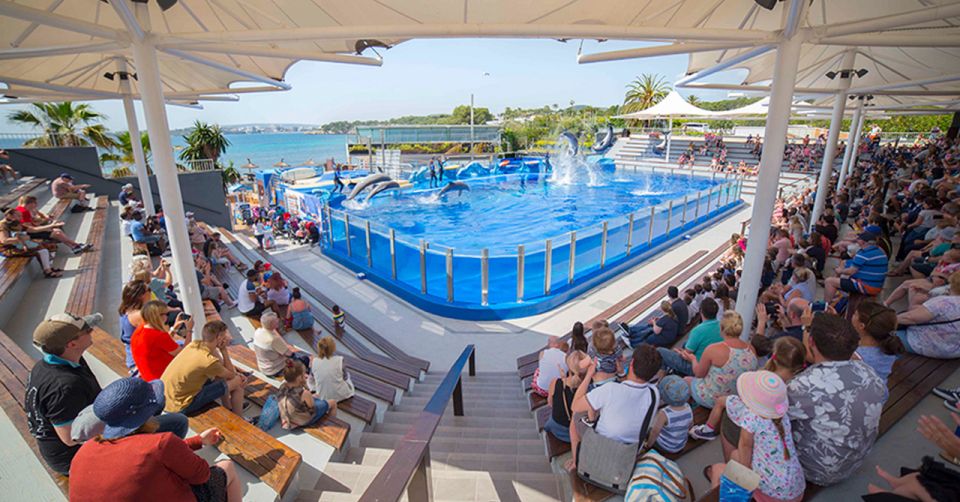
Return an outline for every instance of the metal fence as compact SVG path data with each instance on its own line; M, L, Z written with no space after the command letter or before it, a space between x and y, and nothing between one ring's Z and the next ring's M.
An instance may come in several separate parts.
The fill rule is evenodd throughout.
M356 268L376 275L411 293L439 302L479 305L514 304L552 295L594 277L608 268L684 234L737 202L742 188L743 178L719 174L714 177L724 181L711 188L583 228L536 242L517 243L514 250L492 252L488 249L460 250L437 242L415 241L382 224L357 217L345 211L324 207L322 216L325 233L322 244L325 252L344 259Z

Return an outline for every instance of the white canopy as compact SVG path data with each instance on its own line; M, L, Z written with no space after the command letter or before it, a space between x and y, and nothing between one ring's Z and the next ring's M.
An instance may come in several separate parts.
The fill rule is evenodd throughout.
M656 104L647 109L627 114L617 116L614 118L633 119L643 119L693 117L702 117L707 118L715 116L715 112L702 109L693 105L688 102L676 91L671 91L666 97Z

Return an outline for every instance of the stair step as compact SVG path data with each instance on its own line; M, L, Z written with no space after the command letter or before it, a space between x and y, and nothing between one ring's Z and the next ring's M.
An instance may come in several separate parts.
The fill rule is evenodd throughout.
M516 372L511 373L481 373L471 377L465 374L462 377L462 383L466 386L476 383L483 384L493 384L504 383L516 378ZM433 383L438 384L444 380L445 375L432 373L425 376L421 383Z
M542 453L537 455L515 455L464 453L447 453L431 451L431 467L436 470L464 470L494 472L527 472L552 473L551 464ZM392 454L393 450L381 448L365 448L361 447L349 449L342 463L374 467L382 467Z
M539 439L474 439L435 437L430 442L431 452L444 453L483 453L507 455L543 455L544 449L544 442ZM365 431L360 440L360 447L393 448L402 438L403 434L390 434Z
M531 415L528 412L526 417L509 417L499 416L489 417L470 415L459 417L451 415L445 415L441 417L440 426L450 426L479 428L502 427L506 429L517 428L527 426L532 429L535 428L535 423ZM383 423L400 423L408 425L414 422L419 415L419 412L403 412L392 410L385 412Z
M540 436L530 422L516 423L513 427L498 426L472 427L449 426L443 425L437 427L434 437L440 437L474 439L524 439L539 440ZM410 423L388 423L384 422L375 426L372 431L378 433L405 434L410 427Z
M465 471L435 469L430 472L433 484L433 499L438 501L455 500L476 500L485 501L492 500L534 502L559 500L562 494L561 483L566 482L565 475L549 473ZM371 467L333 463L327 466L314 490L302 490L297 500L343 501L348 500L357 500L379 471L379 467ZM406 500L405 496L400 500Z
M484 396L463 396L465 407L474 408L484 408L489 407L496 408L525 409L529 412L529 406L524 397L520 397L515 389L510 398L491 398ZM428 396L408 396L403 398L401 405L418 406L422 409L431 398Z
M502 407L487 408L481 407L475 407L465 400L464 407L464 414L468 416L491 417L497 417L501 416L519 418L531 418L529 408L524 409L520 408ZM401 404L393 407L392 411L398 411L419 413L423 410L423 406L413 405L408 405L401 401ZM447 405L444 415L453 416L453 405Z

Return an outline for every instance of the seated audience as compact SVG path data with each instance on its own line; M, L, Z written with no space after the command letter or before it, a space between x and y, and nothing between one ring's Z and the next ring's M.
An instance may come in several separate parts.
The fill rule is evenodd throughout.
M232 460L224 460L212 465L192 451L217 444L221 438L220 431L215 428L205 430L197 436L184 440L169 432L161 432L156 416L163 408L164 395L156 395L151 385L137 378L123 378L108 385L96 398L93 404L94 415L106 424L102 434L84 444L77 452L70 470L69 500L97 502L106 500L127 502L189 500L240 502L242 498L242 487Z
M306 353L301 351L296 347L287 343L279 333L280 321L279 317L272 310L263 313L260 319L261 326L255 330L253 341L253 347L256 357L258 369L267 376L274 377L279 377L283 372L288 359L294 359L299 361L309 369L311 362L311 357Z
M86 251L92 250L93 246L89 244L81 244L69 238L62 230L64 222L53 220L38 210L38 200L36 196L29 195L21 198L20 205L15 208L21 215L21 224L31 239L38 241L53 241L61 243L69 247L74 254L80 254Z
M682 349L657 348L663 363L664 369L682 376L693 376L693 365L690 358L683 354L692 353L698 361L708 346L722 341L719 322L717 319L718 305L712 298L707 297L703 299L699 307L699 312L702 320L696 327L691 330L687 341Z
M835 270L836 277L830 277L825 280L825 301L832 304L838 290L870 296L877 296L881 292L886 276L888 264L888 258L881 248L876 245L877 234L865 231L859 234L857 242L860 248L852 260L848 260L845 264Z
M248 317L256 319L260 317L267 308L280 315L280 311L275 302L265 299L263 288L259 286L260 274L255 268L247 271L245 280L240 284L237 302L237 307L240 313Z
M615 380L618 376L622 376L623 370L623 350L612 330L608 326L598 327L594 327L591 342L591 347L597 360L597 366L596 373L593 378L593 386L599 386Z
M575 322L571 330L570 346L568 354L577 351L588 353L589 349L589 342L586 336L585 336L583 323L579 322Z
M307 301L303 299L300 288L294 287L291 293L291 301L288 307L288 313L287 322L291 328L298 331L305 330L311 330L314 325L314 319Z
M80 448L80 444L72 439L72 424L82 410L93 403L101 388L83 355L85 351L93 345L92 331L102 320L102 315L96 314L80 317L65 313L55 315L39 324L33 334L33 341L42 351L43 357L32 367L26 386L24 406L30 433L35 439L40 456L53 471L63 475L69 475L72 461Z
M751 345L739 338L744 329L741 316L733 310L725 313L720 323L720 329L722 340L707 347L699 358L692 352L686 351L680 354L693 365L693 377L687 377L693 399L699 405L710 409L714 406L717 397L730 394L734 389L738 376L743 373L757 369L757 359Z
M629 337L631 347L635 347L643 343L647 343L659 347L668 347L674 343L678 338L681 327L671 303L667 301L663 301L660 305L661 314L659 318L651 318L648 325L635 325L629 327Z
M949 278L949 294L932 298L920 305L898 315L897 320L900 327L897 333L907 352L935 358L951 359L960 357L960 271L952 273Z
M894 310L872 301L862 301L857 307L851 320L853 326L860 338L856 355L876 372L886 382L893 366L900 354L904 352L902 341L896 336L897 322L897 315Z
M688 431L693 421L693 414L691 406L688 402L690 398L690 387L682 378L676 375L666 375L657 385L664 405L656 414L648 436L646 444L657 449L661 453L680 453L687 443Z
M606 384L589 390L598 370L596 360L589 360L584 379L577 389L573 399L572 414L586 413L590 421L596 421L595 431L602 436L626 443L636 442L640 438L643 421L642 417L646 416L651 407L656 411L659 401L659 395L656 385L648 383L660 369L662 362L658 350L650 345L641 345L634 350L626 379L621 382L610 381ZM564 465L570 472L576 469L577 450L583 422L574 421L570 429L572 458Z
M286 430L309 426L316 423L326 415L335 416L337 407L337 400L332 399L324 400L313 396L307 388L307 377L304 365L296 360L288 359L283 373L284 381L281 385L278 392L278 403L281 425Z
M142 322L135 330L132 335L130 344L132 356L141 377L147 381L159 379L169 364L182 349L187 344L192 340L193 321L186 313L180 313L172 327L167 327L166 313L168 309L167 305L159 301L151 300L141 308L140 315Z
M78 203L71 208L71 212L81 212L94 209L88 206L89 201L85 190L91 186L87 184L74 185L73 180L73 176L67 173L61 173L59 177L55 179L51 182L51 190L53 197L62 200L74 200Z
M317 356L312 358L310 365L310 375L309 386L318 398L327 400L340 401L352 397L355 393L355 387L344 365L342 356L336 354L336 342L333 337L327 336L320 339L317 343Z
M691 317L686 302L680 298L679 289L675 286L669 286L667 291L669 300L680 329L681 331L685 329L689 322Z
M851 359L859 344L859 336L847 320L835 315L826 313L808 314L804 316L810 319L804 340L809 367L795 377L789 384L789 417L793 427L798 456L808 482L823 486L834 484L850 477L860 466L876 440L882 409L888 395L886 383L863 361Z
M151 297L151 291L143 281L133 280L126 284L121 293L121 301L118 311L119 316L120 338L125 348L125 363L131 377L139 375L131 349L132 337L138 326L144 323L141 310Z
M62 277L62 270L53 267L49 249L32 239L25 230L20 221L21 215L16 209L9 209L4 213L4 217L0 224L0 254L7 258L24 257L37 257L46 278L57 278Z
M161 378L164 382L166 403L165 410L169 412L179 412L190 415L199 411L207 405L219 399L226 408L237 414L242 414L246 376L235 368L229 356L227 348L230 342L230 335L225 324L221 321L213 321L205 324L202 330L202 339L193 341L186 345L168 365Z
M547 397L549 393L550 385L554 380L562 377L567 371L567 367L565 361L566 353L568 349L567 344L555 336L551 336L548 340L547 348L540 352L537 369L534 372L531 383L531 390L538 395L543 397Z
M551 414L544 426L544 431L551 433L555 438L563 442L569 443L571 422L573 417L572 411L572 404L575 391L582 381L585 374L585 363L589 358L584 351L573 351L566 355L565 363L568 369L562 377L554 379L550 387L548 398L548 402L551 407Z
M791 433L791 422L787 415L788 405L787 385L775 374L765 370L747 372L739 376L736 383L737 395L730 395L726 401L726 409L731 421L740 427L739 442L736 449L731 454L732 459L750 468L760 476L760 484L752 497L759 502L801 502L806 487L804 474ZM712 487L719 486L725 464L715 464L708 467L705 473L711 480Z

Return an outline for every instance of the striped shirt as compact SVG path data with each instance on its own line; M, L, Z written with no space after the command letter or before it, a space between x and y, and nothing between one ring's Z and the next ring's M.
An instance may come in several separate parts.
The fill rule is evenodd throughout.
M857 279L869 286L882 289L888 268L888 258L884 252L876 245L872 245L860 250L856 255L849 263L849 265L858 268L857 272L851 278Z
M661 411L666 415L666 422L659 434L656 441L658 449L663 452L672 453L676 453L683 449L686 443L688 436L688 432L692 424L693 416L691 408L689 404L684 404L683 408L676 410L669 406L664 407Z

